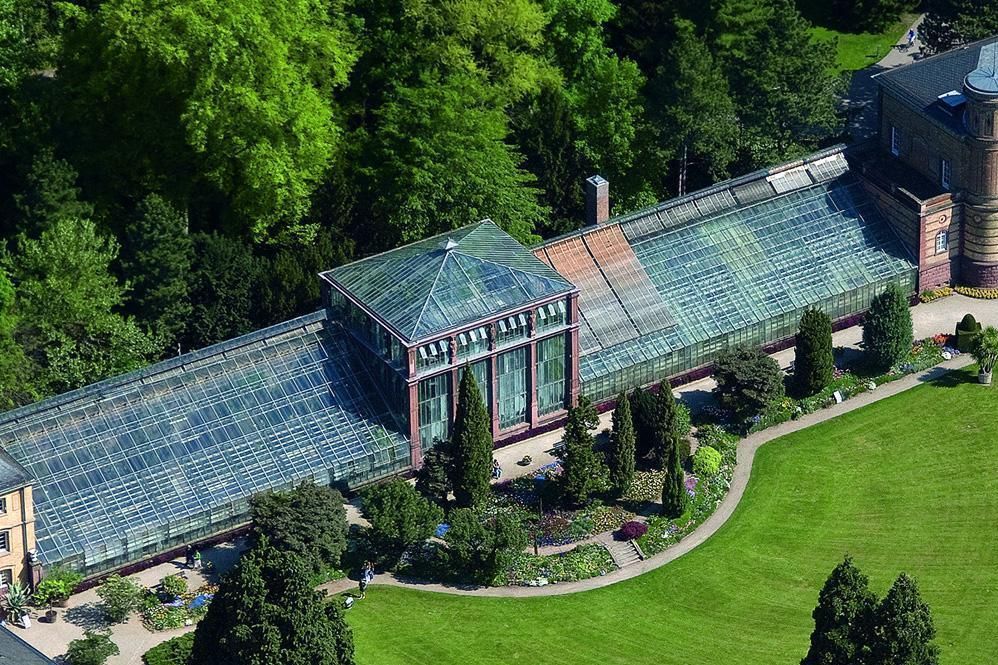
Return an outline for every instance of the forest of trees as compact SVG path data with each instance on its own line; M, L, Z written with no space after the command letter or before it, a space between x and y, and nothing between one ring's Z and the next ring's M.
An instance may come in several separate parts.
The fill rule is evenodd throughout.
M316 273L357 257L488 217L525 243L582 225L584 177L598 172L612 182L613 211L620 213L815 149L839 139L838 95L844 82L834 72L834 45L816 42L791 0L70 0L0 0L0 285L0 409L22 404L315 310L320 296Z

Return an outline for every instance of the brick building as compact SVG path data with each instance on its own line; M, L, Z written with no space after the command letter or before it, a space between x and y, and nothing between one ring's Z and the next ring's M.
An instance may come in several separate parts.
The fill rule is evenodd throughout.
M34 518L31 477L25 469L2 450L0 450L0 597L9 584L16 581L26 585L33 582L31 573L35 543Z
M880 131L877 151L861 155L857 161L870 192L918 265L918 290L954 283L986 287L998 286L998 36L879 74Z

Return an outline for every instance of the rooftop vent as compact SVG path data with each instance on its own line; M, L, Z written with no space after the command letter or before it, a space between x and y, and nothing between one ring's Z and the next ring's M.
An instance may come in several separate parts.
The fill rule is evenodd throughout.
M454 249L458 247L458 242L449 237L448 237L446 241L441 244L441 248L447 251Z
M960 109L966 102L966 97L960 92L956 90L952 90L938 96L938 100L944 110L952 113Z

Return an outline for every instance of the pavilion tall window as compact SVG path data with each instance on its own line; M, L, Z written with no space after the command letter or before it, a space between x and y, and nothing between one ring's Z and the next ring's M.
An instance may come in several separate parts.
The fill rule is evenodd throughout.
M438 440L445 440L449 437L450 405L449 374L445 373L440 375L420 381L418 388L419 414L419 431L421 443L425 446L431 445Z
M490 398L491 384L489 377L490 361L486 359L469 365L463 365L459 368L458 377L459 383L463 378L464 373L468 367L470 367L487 410L491 413L491 402Z
M541 341L537 345L537 393L538 415L545 415L564 408L566 368L565 341L564 335L558 335Z
M528 383L527 374L527 347L522 347L497 356L498 380L498 399L499 423L500 429L507 429L527 421L527 412Z

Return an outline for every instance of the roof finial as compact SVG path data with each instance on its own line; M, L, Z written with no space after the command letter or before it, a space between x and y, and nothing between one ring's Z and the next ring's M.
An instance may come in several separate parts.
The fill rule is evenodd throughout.
M448 237L446 241L442 244L442 248L447 251L454 249L458 247L458 242L449 237Z

